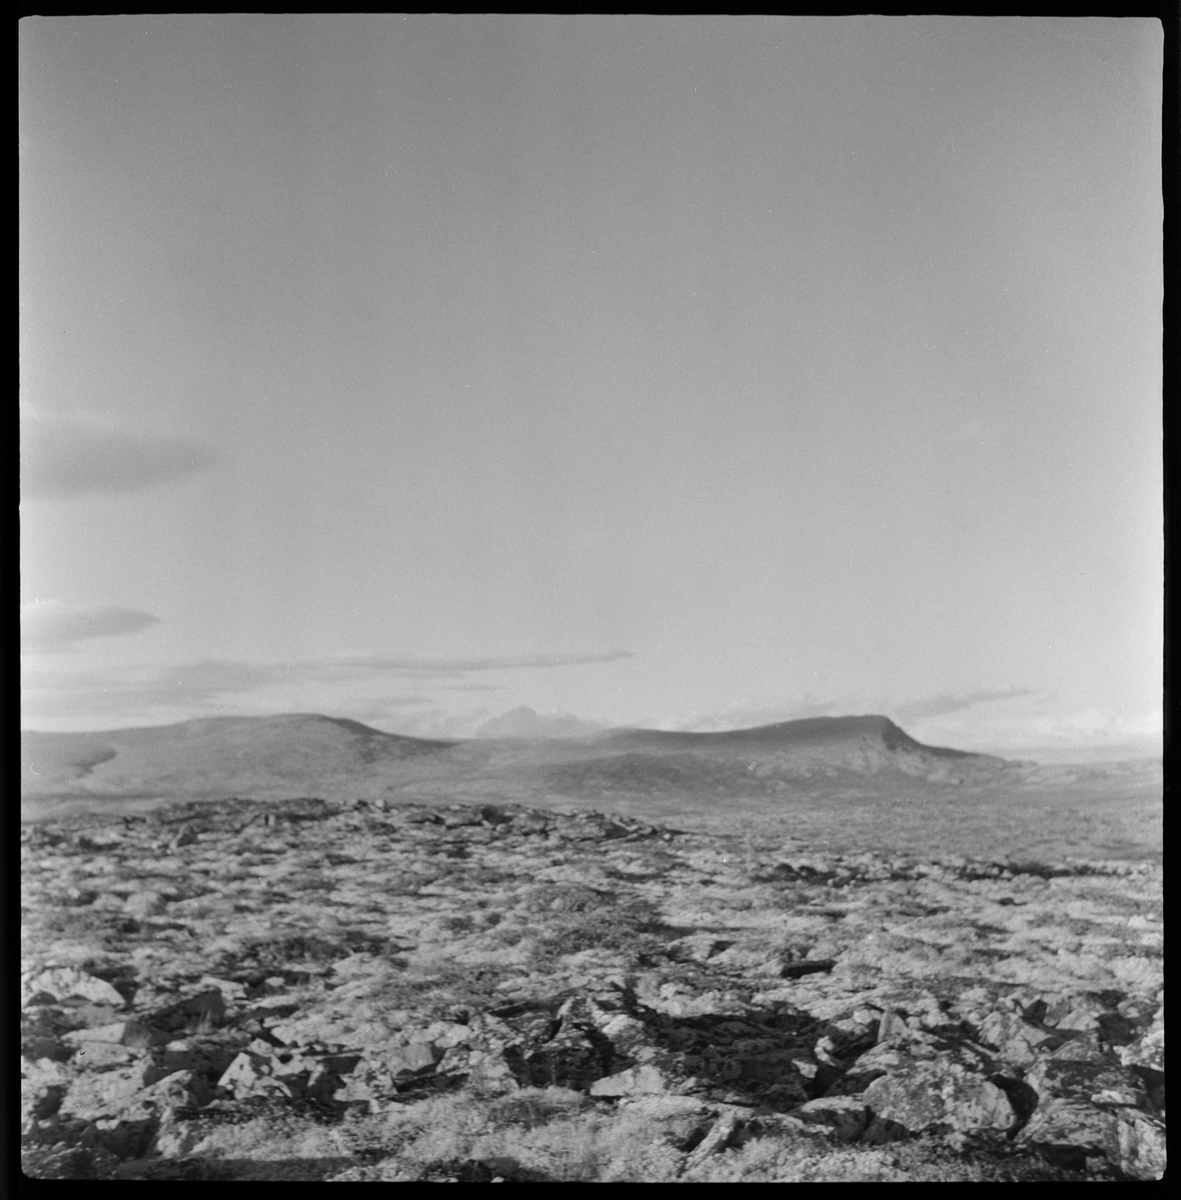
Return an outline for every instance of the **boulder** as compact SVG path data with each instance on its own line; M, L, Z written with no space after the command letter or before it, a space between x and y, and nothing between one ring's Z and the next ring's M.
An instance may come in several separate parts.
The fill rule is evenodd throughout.
M1087 1099L1068 1097L1049 1097L1041 1099L1029 1121L1017 1135L1017 1143L1037 1146L1049 1160L1068 1169L1082 1170L1089 1155L1106 1154L1109 1146L1118 1144L1117 1117L1113 1112L1090 1103Z
M878 1023L877 1044L882 1045L905 1045L912 1040L913 1032L903 1016L898 1012L891 1010L887 1010L882 1013Z
M179 1159L188 1156L208 1133L208 1125L198 1120L182 1120L162 1121L152 1147L152 1153L164 1159Z
M705 1159L726 1149L740 1132L743 1124L742 1119L734 1111L727 1111L720 1116L703 1139L690 1153L685 1164L685 1170L691 1169Z
M254 1097L276 1096L282 1098L290 1098L294 1093L288 1084L273 1077L271 1065L268 1059L243 1051L235 1057L217 1081L218 1088L238 1100Z
M609 1047L597 1046L589 1034L574 1026L565 1024L554 1038L526 1055L525 1064L528 1078L524 1081L535 1087L558 1086L579 1089L585 1088L608 1073L604 1060L611 1061ZM635 1064L625 1060L614 1065L624 1068Z
M1014 1124L1015 1113L1005 1092L983 1076L954 1061L938 1060L918 1063L908 1070L883 1076L869 1084L861 1098L877 1117L895 1122L913 1133L934 1128L944 1132L989 1129L1007 1130Z
M464 1069L467 1075L467 1086L482 1095L501 1095L519 1090L520 1085L517 1080L516 1073L504 1054L493 1051L475 1049L467 1053ZM444 1063L440 1063L439 1070L443 1070Z
M111 1025L118 1021L119 1014L116 1008L110 1005L81 1002L75 1002L68 1005L62 1016L62 1023L68 1025L75 1030L101 1027Z
M1164 1068L1164 1047L1165 1037L1163 1024L1153 1028L1139 1041L1119 1048L1117 1052L1120 1061L1127 1066L1139 1066L1162 1072Z
M353 1104L360 1103L368 1105L372 1111L377 1111L386 1098L396 1093L396 1087L390 1074L378 1064L362 1059L344 1081L342 1086L335 1092L334 1099L340 1103Z
M135 919L140 920L163 913L167 906L168 902L164 895L157 891L150 890L133 893L127 897L123 904L122 909L124 914Z
M246 986L240 982L226 980L210 975L205 975L198 981L198 985L204 990L216 990L220 992L228 1005L246 1000Z
M676 1082L655 1065L650 1063L638 1065L599 1079L592 1083L588 1089L590 1095L606 1097L664 1094L677 1090Z
M862 1093L871 1082L885 1075L905 1070L917 1061L911 1049L889 1044L876 1045L858 1056L848 1068L847 1072L835 1080L828 1090L828 1095L853 1095ZM816 1054L820 1057L820 1048Z
M64 1114L89 1119L115 1114L127 1106L133 1096L145 1087L153 1069L150 1061L144 1060L127 1066L81 1075L72 1082L63 1098L61 1110Z
M1106 1062L1083 1062L1050 1058L1036 1063L1027 1071L1025 1081L1044 1100L1051 1097L1062 1098L1085 1099L1093 1103L1129 1104L1135 1106L1146 1103L1147 1095L1143 1082L1137 1074L1116 1061Z
M119 1159L137 1159L148 1150L154 1138L157 1126L156 1120L151 1115L128 1119L121 1117L100 1118L94 1122L99 1144L105 1151Z
M1164 1121L1156 1116L1134 1111L1122 1111L1117 1116L1113 1130L1109 1127L1107 1150L1107 1157L1126 1174L1137 1180L1160 1180L1164 1175L1167 1159L1167 1150Z
M124 1020L119 1020L104 1024L98 1024L65 1032L62 1036L62 1042L76 1047L92 1043L105 1043L118 1044L122 1043L128 1026L133 1023Z
M124 1065L132 1062L143 1053L141 1050L108 1041L86 1041L78 1044L72 1062L75 1067L81 1069L96 1069L112 1066Z
M1036 1059L1039 1046L1046 1041L1047 1035L1045 1031L1032 1024L1016 1013L992 1011L981 1024L979 1033L980 1041L995 1049L998 1061L1015 1066L1026 1066Z
M214 1097L213 1090L203 1077L190 1070L174 1071L142 1090L131 1099L134 1108L147 1109L149 1114L160 1115L168 1109L174 1114L186 1112L209 1103Z
M123 996L109 983L73 967L49 968L32 977L25 986L29 998L40 992L47 993L59 1002L76 996L95 1003L121 1007L124 1003Z
M433 1071L438 1063L444 1056L444 1051L431 1043L415 1041L403 1046L391 1047L378 1053L371 1052L370 1057L372 1061L379 1061L394 1078L401 1076Z

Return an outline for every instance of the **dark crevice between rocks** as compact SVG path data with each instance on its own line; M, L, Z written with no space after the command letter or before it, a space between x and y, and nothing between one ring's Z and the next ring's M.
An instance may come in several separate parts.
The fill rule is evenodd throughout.
M1006 1133L1008 1139L1013 1140L1030 1119L1039 1102L1039 1095L1031 1086L1022 1081L1001 1073L994 1073L985 1077L1005 1093L1015 1114L1015 1120Z
M1158 1114L1163 1114L1165 1107L1165 1077L1164 1072L1140 1065L1132 1065L1131 1070L1143 1083L1148 1099L1153 1111Z
M860 1145L886 1145L916 1139L922 1135L912 1131L900 1123L884 1117L874 1114L865 1130L857 1140Z
M677 1148L682 1153L691 1153L705 1138L712 1127L709 1123L697 1125Z
M428 1165L419 1176L420 1182L492 1182L496 1180L507 1182L542 1182L551 1183L559 1181L544 1173L523 1167L515 1160L507 1157L485 1160L474 1159L441 1161Z
M757 1063L774 1062L763 1053L745 1052L740 1043L747 1038L774 1041L779 1053L807 1058L810 1048L824 1035L842 1044L842 1051L854 1057L873 1042L871 1036L851 1041L847 1032L807 1014L779 1007L740 1014L716 1014L679 1018L660 1013L642 1004L630 989L618 989L626 1013L644 1024L650 1041L669 1052L674 1061L696 1060L692 1070L685 1071L702 1081L706 1089L725 1093L733 1102L785 1111L826 1093L845 1073L844 1066L819 1063L812 1079L798 1072L787 1056L778 1075L773 1071L735 1076L726 1067L734 1059L724 1053L715 1057L716 1066L710 1068L705 1050L734 1046L734 1053ZM611 1070L625 1069L616 1061Z
M816 960L802 960L786 963L780 968L779 977L786 979L794 979L817 973L830 973L836 964L836 959L818 959Z

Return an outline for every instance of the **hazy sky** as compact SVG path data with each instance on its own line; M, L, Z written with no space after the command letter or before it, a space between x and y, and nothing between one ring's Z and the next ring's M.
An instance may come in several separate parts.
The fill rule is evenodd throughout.
M58 730L163 723L195 716L319 710L405 733L461 733L519 704L606 722L713 729L823 712L886 711L917 736L975 749L1146 743L1161 729L1161 25L1152 19L218 16L31 18L21 24L23 725Z

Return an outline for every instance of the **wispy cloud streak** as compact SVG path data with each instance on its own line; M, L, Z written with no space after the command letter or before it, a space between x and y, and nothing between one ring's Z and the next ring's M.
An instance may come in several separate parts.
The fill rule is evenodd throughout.
M507 657L431 659L407 657L344 657L303 661L253 663L213 660L171 666L135 665L88 671L65 671L32 661L25 663L22 677L23 707L25 718L111 715L118 722L126 712L170 721L199 713L289 711L294 703L312 710L348 715L390 711L435 704L423 690L496 690L498 685L466 680L469 673L592 665L629 656L625 651L600 653L523 655Z
M21 414L20 433L21 494L24 499L57 499L89 494L119 494L168 483L211 468L216 463L216 454L211 446L193 439L127 429L105 419L87 415L63 415L26 412Z
M961 693L942 693L892 706L892 714L899 720L920 720L960 711L988 702L1040 695L1038 691L1027 687L1007 686L996 688L980 688Z
M589 665L610 662L632 657L632 653L623 649L603 652L556 654L538 654L498 657L465 657L426 659L407 657L366 658L362 657L328 660L322 665L325 670L355 670L365 673L376 671L391 671L430 675L435 674L448 675L482 671L551 668L555 667Z
M56 601L42 601L23 605L20 610L21 626L21 644L23 651L64 652L72 649L76 641L137 633L158 623L160 619L149 613L113 605L71 605Z

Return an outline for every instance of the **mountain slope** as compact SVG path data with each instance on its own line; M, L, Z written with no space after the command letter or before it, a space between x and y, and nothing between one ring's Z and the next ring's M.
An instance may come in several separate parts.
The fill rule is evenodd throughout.
M354 721L307 713L258 718L203 718L168 726L126 729L89 734L22 733L22 789L27 795L71 789L107 794L228 792L264 789L279 784L305 791L343 775L366 775L446 751L453 743L429 741L385 733Z

